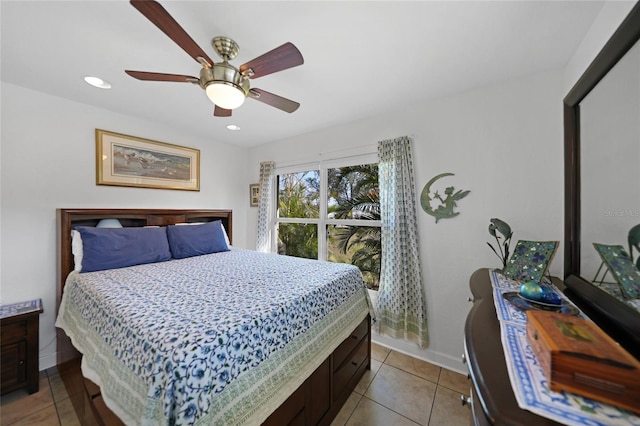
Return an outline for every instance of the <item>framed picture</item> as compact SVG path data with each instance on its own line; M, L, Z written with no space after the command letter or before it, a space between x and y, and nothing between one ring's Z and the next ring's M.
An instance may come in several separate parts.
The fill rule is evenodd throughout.
M137 137L96 129L96 184L122 186L199 191L200 187L199 165L200 157L200 150Z
M256 207L259 205L260 195L260 189L259 184L250 184L250 206L252 207Z

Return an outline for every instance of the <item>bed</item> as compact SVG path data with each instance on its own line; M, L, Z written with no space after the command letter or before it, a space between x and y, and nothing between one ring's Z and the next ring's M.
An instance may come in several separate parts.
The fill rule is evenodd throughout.
M59 251L58 364L82 355L82 372L91 409L107 425L115 418L126 424L330 424L370 364L370 301L359 270L352 266L255 252L232 247L232 211L224 210L62 209L57 210ZM108 262L92 269L94 236L120 234L167 236L170 258L154 258L149 262L111 269ZM226 243L206 254L181 253L178 236L208 235L210 229L226 231ZM71 238L72 229L85 241L83 271L76 271ZM125 229L116 231L95 228L101 219L117 219ZM201 227L172 225L202 223Z

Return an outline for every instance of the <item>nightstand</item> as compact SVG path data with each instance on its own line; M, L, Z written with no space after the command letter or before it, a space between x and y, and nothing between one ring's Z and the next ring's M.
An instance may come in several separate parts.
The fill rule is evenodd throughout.
M43 312L41 299L0 306L0 329L1 355L0 360L1 372L0 396L25 387L30 394L39 391L39 314Z

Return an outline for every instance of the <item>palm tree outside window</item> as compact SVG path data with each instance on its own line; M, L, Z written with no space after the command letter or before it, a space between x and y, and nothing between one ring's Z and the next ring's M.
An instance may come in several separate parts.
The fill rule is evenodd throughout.
M381 254L382 250L377 156L369 155L353 158L323 162L312 168L306 167L302 170L284 170L277 173L277 198L276 229L278 253L287 255L352 264L360 268L368 288L377 290L379 285Z

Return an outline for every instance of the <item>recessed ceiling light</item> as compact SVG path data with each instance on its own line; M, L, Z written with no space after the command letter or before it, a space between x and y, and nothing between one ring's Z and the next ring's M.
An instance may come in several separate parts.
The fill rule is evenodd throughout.
M226 126L227 128L228 129L232 131L236 131L240 130L240 127L234 124L230 124Z
M107 82L100 78L93 76L85 76L84 79L86 82L92 86L103 89L109 89L111 88L111 84Z

